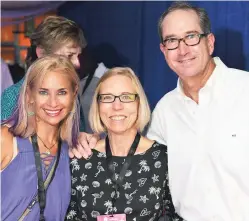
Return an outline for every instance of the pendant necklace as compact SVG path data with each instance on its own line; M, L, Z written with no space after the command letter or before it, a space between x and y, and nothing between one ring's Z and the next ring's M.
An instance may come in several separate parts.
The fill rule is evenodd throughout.
M51 155L51 154L50 150L56 145L58 141L57 141L50 147L48 147L38 135L37 136L47 150L45 153L49 155Z

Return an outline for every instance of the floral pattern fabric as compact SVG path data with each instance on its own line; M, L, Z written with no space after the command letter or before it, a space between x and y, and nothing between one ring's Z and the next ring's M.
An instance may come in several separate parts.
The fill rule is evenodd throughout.
M153 221L157 220L161 217L164 210L167 215L170 219L175 221L182 220L175 212L170 193L168 183L167 146L155 142L150 149L141 154L133 155L130 167L126 172L123 182L119 188L116 201L113 208L115 213L126 213L126 221ZM72 183L71 200L66 220L72 220L93 221L99 215L111 214L112 208L112 199L115 194L113 187L113 183L111 179L108 175L107 169L106 154L93 149L93 155L86 160L82 159L79 160L75 158L71 160ZM125 160L125 157L119 157L113 156L113 165L115 169L115 179L117 179L120 171Z

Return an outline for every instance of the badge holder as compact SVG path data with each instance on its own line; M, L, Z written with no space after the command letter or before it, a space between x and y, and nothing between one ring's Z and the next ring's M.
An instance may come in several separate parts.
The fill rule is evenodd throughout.
M97 216L97 221L126 221L126 214L115 214L111 215L103 215Z
M126 221L126 214L113 214L113 210L116 199L118 189L121 185L124 179L125 174L131 163L131 159L134 154L135 153L141 137L142 136L138 133L137 133L132 145L126 158L122 168L120 172L118 180L115 180L115 172L113 167L112 166L112 155L110 147L108 135L106 138L106 148L107 162L107 166L108 170L107 171L112 180L113 184L114 183L113 187L114 187L115 194L112 200L112 214L110 215L101 215L97 216L97 221Z

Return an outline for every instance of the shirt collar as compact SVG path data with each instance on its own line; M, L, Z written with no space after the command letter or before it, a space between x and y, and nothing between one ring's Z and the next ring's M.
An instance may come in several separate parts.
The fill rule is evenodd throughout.
M108 70L102 61L100 64L99 62L97 69L95 70L94 77L101 78L106 71Z
M216 65L215 70L214 68L213 72L209 78L204 86L200 91L206 90L204 91L212 90L215 86L216 82L219 82L219 78L220 80L222 77L222 69L226 68L226 65L221 61L219 57L214 57L213 59ZM177 90L181 98L183 98L185 100L191 100L190 98L186 96L183 90L181 80L178 76L176 91Z
M94 73L94 77L101 78L104 74L107 70L108 72L108 69L104 64L103 62L99 63L98 62L98 66L95 70ZM88 74L82 79L84 80L88 78Z

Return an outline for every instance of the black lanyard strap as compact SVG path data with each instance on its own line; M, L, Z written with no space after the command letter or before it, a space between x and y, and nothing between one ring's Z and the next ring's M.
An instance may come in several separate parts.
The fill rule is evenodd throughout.
M42 170L42 165L40 155L39 148L37 140L37 136L36 134L32 136L31 135L32 144L34 152L35 162L37 174L38 182L38 198L40 209L40 221L45 221L44 212L46 204L46 191L44 185ZM54 162L55 164L55 168L51 178L50 183L51 183L54 177L59 161L61 149L61 141L59 138L58 147L58 151L56 161Z
M124 178L125 174L129 167L130 166L132 157L135 153L139 143L141 136L139 133L137 133L133 142L128 153L127 157L126 157L117 179L115 177L115 171L112 158L112 153L110 148L109 139L107 135L105 140L106 144L106 156L107 156L106 160L107 164L108 172L109 177L112 179L113 184L113 188L115 192L115 194L113 198L112 199L112 215L114 210L114 205L116 201L117 197L117 193L124 180Z

